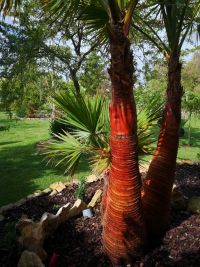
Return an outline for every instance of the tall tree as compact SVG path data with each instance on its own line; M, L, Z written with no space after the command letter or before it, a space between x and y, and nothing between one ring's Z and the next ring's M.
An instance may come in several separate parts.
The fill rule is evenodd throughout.
M73 22L77 18L85 23L89 32L94 31L99 40L103 43L108 37L111 57L111 66L109 70L112 86L112 100L110 106L110 117L111 135L110 140L112 163L109 177L107 181L108 185L105 196L105 210L103 218L103 242L105 249L111 260L115 265L123 263L130 263L137 256L141 253L145 238L145 230L142 212L141 197L141 181L138 164L138 153L137 148L138 144L137 135L137 123L135 103L133 95L134 73L133 59L128 36L131 23L134 11L138 2L137 0L123 0L119 1L113 0L90 1L78 0L74 1L56 0L44 1L44 7L50 12L51 18L56 20L65 21L68 16L73 15ZM11 7L13 1L1 1L0 4L6 13ZM14 4L19 4L19 0Z
M195 27L199 30L199 24L200 1L196 1L184 0L180 1L168 0L163 0L159 1L147 1L147 5L151 6L145 12L144 18L138 16L138 21L145 26L142 28L136 24L133 27L142 33L157 46L160 51L164 54L168 67L168 81L166 95L166 99L161 128L156 151L152 160L143 186L142 199L146 224L148 228L149 238L157 236L162 236L169 224L170 212L170 204L172 188L174 181L176 161L179 139L179 130L181 119L181 98L183 94L183 89L181 83L181 72L182 66L180 58L182 47L185 40ZM145 16L150 15L150 19L154 25L159 25L159 22L163 21L166 34L166 41L163 37L163 32L159 33L159 29L153 28L151 23L147 23Z

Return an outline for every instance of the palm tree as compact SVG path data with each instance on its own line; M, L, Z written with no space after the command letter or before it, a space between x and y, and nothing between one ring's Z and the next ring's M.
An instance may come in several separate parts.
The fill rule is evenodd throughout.
M138 145L137 136L137 125L136 110L133 95L133 87L134 83L133 76L134 69L133 64L133 60L128 37L129 29L137 1L119 1L111 0L109 1L93 1L88 5L80 6L83 11L80 15L83 19L88 21L88 27L91 29L98 26L98 36L103 37L107 35L109 40L111 59L111 65L109 72L112 84L112 100L110 106L110 122L111 134L110 138L111 160L111 168L107 183L108 185L104 195L105 211L103 217L103 245L112 262L116 265L124 262L129 263L142 252L142 248L145 241L145 230L142 212L141 197L141 180L138 165L138 154L137 149Z
M137 116L133 94L134 79L133 76L134 71L133 59L128 35L132 19L138 0L101 0L97 1L85 0L75 0L71 1L61 0L43 0L44 6L48 11L53 19L65 19L72 14L74 18L84 20L88 27L88 31L96 31L98 39L103 42L107 38L110 46L111 64L109 71L112 84L112 100L110 106L110 124L111 130L110 137L111 159L111 168L109 177L107 183L108 184L105 195L106 208L103 217L103 245L113 264L129 263L142 252L142 248L145 242L145 229L141 201L141 178L139 173L138 160ZM5 0L1 0L0 5L5 14L10 10L13 4L16 6L20 4L20 0L13 1Z
M186 38L193 30L196 25L199 30L198 21L199 23L200 1L195 1L185 0L181 1L169 0L161 0L159 1L148 1L149 8L146 14L148 14L152 20L152 23L159 22L164 24L164 28L166 32L167 41L160 37L158 31L151 27L151 23L147 23L144 17L139 16L137 21L140 25L135 24L134 28L143 34L164 54L168 67L168 83L166 93L166 99L162 122L156 150L148 171L143 187L142 194L142 199L146 223L148 230L149 238L162 235L169 226L171 194L174 181L176 161L179 139L179 130L181 119L181 98L183 94L183 89L181 83L181 73L182 65L180 61L181 49ZM144 25L143 30L140 24Z

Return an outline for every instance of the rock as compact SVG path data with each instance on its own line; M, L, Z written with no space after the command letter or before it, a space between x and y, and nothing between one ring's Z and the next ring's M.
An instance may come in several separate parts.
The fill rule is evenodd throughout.
M91 183L97 181L99 178L97 175L93 174L91 176L90 174L87 178L86 176L86 181L87 183Z
M44 193L40 190L35 192L34 192L33 196L34 194L34 197L38 197L42 195Z
M42 191L44 192L42 193L46 194L50 194L52 191L52 189L48 188Z
M100 190L100 189L96 191L92 199L88 205L88 208L93 208L96 204L96 203L100 201L102 194L103 193L102 190Z
M64 188L65 190L65 184L64 184L61 182L58 182L51 184L50 187L52 190L56 190L57 192L61 192Z
M200 213L200 196L195 196L197 197L193 197L189 200L188 205L188 211L195 213Z
M65 187L67 187L73 183L69 181L66 182L64 182Z
M27 218L27 216L23 216L16 225L16 229L22 234L18 240L21 244L26 250L31 251L37 254L40 258L40 259L44 260L47 256L45 250L43 249L43 245L46 237L53 233L59 226L61 224L66 221L70 218L76 216L81 213L83 209L87 207L85 203L82 200L78 199L74 204L72 208L70 208L70 203L67 204L59 209L56 215L49 213L44 213L40 221L38 222L34 222L30 219Z
M59 209L56 215L57 216L59 217L59 224L63 223L63 222L67 221L67 220L69 217L69 213L71 205L69 202L68 204L67 204Z
M33 194L31 194L26 197L27 200L31 200L31 199L35 198L35 195Z
M181 210L186 208L187 206L187 200L184 196L182 192L175 186L173 186L173 189L171 199L171 205L172 205L174 209Z
M4 216L0 214L0 222L1 222L5 219Z
M55 214L47 213L48 212L44 213L40 221L40 224L44 231L45 235L45 237L49 235L55 231L58 227L59 225L59 221L58 216L54 215Z
M15 203L15 207L18 207L24 204L24 203L28 200L24 198L22 199L21 199Z
M79 199L74 203L73 207L69 210L69 218L75 217L75 216L79 215L82 211L83 210L87 208L87 205L80 199Z
M26 226L31 224L32 222L32 220L31 219L27 219L29 218L25 215L23 215L16 225L16 229L20 231L20 233L25 226L26 228Z
M57 194L57 192L58 191L54 190L50 193L50 196L53 196Z
M33 252L32 252L25 250L22 254L17 266L18 267L45 267L39 257Z
M16 228L20 231L21 235L18 241L20 242L23 247L24 248L35 253L43 260L46 258L46 253L43 249L43 245L45 238L45 233L44 231L41 223L34 223L32 220L28 219L21 219L16 226Z
M13 203L5 205L0 208L0 213L2 213L13 208L15 208L15 203Z

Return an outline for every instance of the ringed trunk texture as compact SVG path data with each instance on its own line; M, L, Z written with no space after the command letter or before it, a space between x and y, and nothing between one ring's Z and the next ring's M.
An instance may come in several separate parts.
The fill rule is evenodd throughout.
M144 182L142 193L142 201L144 210L144 214L149 238L161 238L169 225L172 187L174 182L176 162L179 140L179 130L181 119L181 99L183 92L181 84L181 64L179 61L179 56L171 56L168 63L168 83L166 100L162 123L159 137L156 151L148 171L147 176Z
M103 217L103 244L106 252L110 258L114 266L122 266L123 264L130 263L136 259L134 258L141 254L145 237L144 230L144 222L142 214L141 195L141 180L138 165L136 114L135 105L133 95L133 59L128 38L124 35L121 24L117 27L116 25L112 27L112 32L110 37L111 51L111 67L109 71L112 83L112 100L110 106L110 117L111 135L110 139L111 155L111 166L108 178L108 183L106 195L106 205Z

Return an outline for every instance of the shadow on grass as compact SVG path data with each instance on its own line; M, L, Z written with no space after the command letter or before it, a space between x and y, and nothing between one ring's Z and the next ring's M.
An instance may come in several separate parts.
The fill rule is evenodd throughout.
M63 170L57 169L53 169L53 167L45 165L46 163L41 155L38 155L34 144L31 145L19 146L1 148L0 161L0 174L1 172L0 181L0 206L17 200L28 195L28 194L32 193L38 189L44 188L54 181L67 179L63 175Z
M197 128L191 127L191 146L199 146L200 142L200 132L199 128ZM180 138L180 144L183 145L188 145L188 130L189 129L185 128L185 132L184 136Z
M10 141L6 142L0 142L0 146L14 144L22 142L20 141Z

